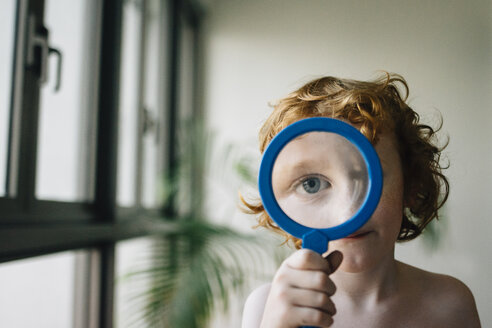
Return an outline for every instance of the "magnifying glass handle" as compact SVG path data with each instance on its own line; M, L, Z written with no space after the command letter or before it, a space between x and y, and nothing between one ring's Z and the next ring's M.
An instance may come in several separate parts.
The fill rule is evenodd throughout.
M308 249L312 250L320 254L324 254L327 251L329 239L322 233L316 230L313 230L303 236L303 242L302 247ZM303 326L302 328L319 328L312 326Z
M302 246L303 248L312 250L320 254L324 254L328 249L328 243L329 241L326 235L317 230L313 230L302 236L303 241Z

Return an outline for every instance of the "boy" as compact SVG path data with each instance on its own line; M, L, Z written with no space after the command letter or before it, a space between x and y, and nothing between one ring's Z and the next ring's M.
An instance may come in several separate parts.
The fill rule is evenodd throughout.
M330 242L330 253L323 256L309 250L298 250L283 262L271 283L255 290L246 301L243 317L243 328L297 327L302 326L335 327L481 327L473 295L463 283L454 278L421 270L395 260L394 255L395 242L415 239L430 221L438 217L438 210L448 198L449 186L439 163L441 149L432 143L435 132L431 127L419 123L419 116L405 102L408 95L408 86L401 76L387 74L377 80L366 82L326 77L312 81L280 101L260 131L260 149L262 153L274 136L285 127L303 118L323 116L340 119L355 126L372 142L379 156L383 170L384 184L380 201L370 220L357 232L346 238ZM301 241L282 232L268 216L261 204L249 203L243 200L250 213L259 214L259 226L270 228L282 234L300 248ZM405 87L406 97L401 96L398 83Z

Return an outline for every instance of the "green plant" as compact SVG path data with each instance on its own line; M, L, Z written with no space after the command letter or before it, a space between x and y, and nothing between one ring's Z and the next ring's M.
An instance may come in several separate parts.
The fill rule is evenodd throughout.
M266 237L258 233L252 234L241 233L230 227L212 222L202 214L203 196L195 190L202 183L195 181L205 167L215 171L218 180L230 185L229 175L234 175L239 180L247 184L254 183L252 163L231 146L227 146L217 160L211 163L210 135L205 135L199 126L182 130L194 132L182 138L185 142L181 147L179 168L164 184L162 196L166 202L175 202L173 220L167 221L169 228L156 236L149 250L140 256L140 265L121 278L121 283L145 281L131 296L130 303L131 319L121 325L125 327L170 327L191 328L206 327L211 316L217 310L228 311L233 293L240 293L251 287L248 283L253 279L265 279L283 259L285 252L279 246L280 242L271 236ZM225 188L236 189L234 184ZM235 203L227 206L235 207Z
M150 265L141 271L135 271L126 276L126 279L150 279L149 288L132 297L136 305L134 309L135 315L131 322L124 324L130 326L159 327L206 327L209 319L215 309L227 310L230 302L231 292L241 292L247 285L248 279L252 277L261 278L266 274L265 268L272 268L272 256L277 264L282 258L281 253L270 247L271 243L263 238L240 233L229 228L194 219L178 222L171 232L161 235L146 256Z

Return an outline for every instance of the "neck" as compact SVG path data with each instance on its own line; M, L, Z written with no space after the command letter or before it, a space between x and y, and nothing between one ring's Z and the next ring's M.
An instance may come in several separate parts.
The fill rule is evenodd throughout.
M376 304L388 298L393 294L397 287L398 269L397 262L394 258L394 253L391 253L391 256L388 256L376 265L359 272L348 272L338 269L331 277L337 288L337 296L351 302L355 305L360 304Z

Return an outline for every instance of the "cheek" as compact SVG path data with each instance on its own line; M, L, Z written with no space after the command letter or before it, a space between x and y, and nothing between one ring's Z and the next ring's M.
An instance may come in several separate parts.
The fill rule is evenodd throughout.
M378 227L381 233L389 237L392 236L396 239L399 233L401 226L403 214L403 191L402 184L397 184L390 188L385 188L381 197L380 202L372 218L374 222Z
M378 226L382 232L397 236L401 227L402 219L402 206L398 206L395 202L390 204L381 204L375 212L373 216L374 221Z

